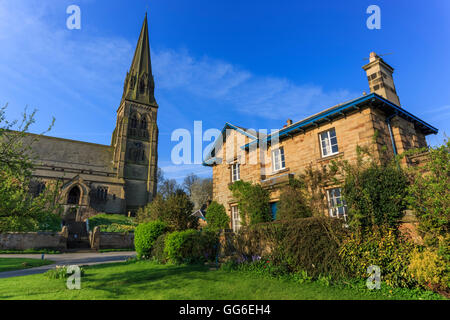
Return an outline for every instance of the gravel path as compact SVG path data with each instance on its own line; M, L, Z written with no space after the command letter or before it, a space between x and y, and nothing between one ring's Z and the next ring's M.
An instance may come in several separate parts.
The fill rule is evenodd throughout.
M94 252L82 253L47 254L44 255L44 259L50 260L54 262L53 264L34 268L11 271L4 272L0 272L0 279L5 278L24 276L29 275L43 273L50 269L54 269L56 265L93 265L126 261L129 257L134 257L137 253L129 251L131 252L120 252L98 253ZM0 254L0 258L24 258L41 259L42 254Z

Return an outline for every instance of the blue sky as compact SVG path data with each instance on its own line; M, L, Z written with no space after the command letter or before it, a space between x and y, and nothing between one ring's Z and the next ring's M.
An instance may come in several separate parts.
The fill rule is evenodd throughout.
M210 169L197 165L173 165L169 156L176 143L171 141L171 133L178 128L193 130L194 121L203 121L203 129L216 128L221 129L226 121L249 128L280 128L289 117L295 121L338 103L360 96L363 91L369 91L366 77L362 68L370 52L393 53L384 59L395 68L394 78L402 106L440 130L439 135L428 137L430 145L442 142L444 133L450 133L450 1L437 0L421 1L382 1L348 0L344 1L188 0L116 1L84 0L0 0L0 106L9 103L8 118L18 118L25 106L38 109L37 122L32 128L33 133L44 131L54 115L56 123L49 135L109 145L115 124L116 110L121 99L125 75L130 65L145 12L148 10L153 69L156 85L155 94L160 107L158 115L159 136L159 165L168 177L180 180L191 171L203 176L211 175ZM81 7L81 30L67 30L66 25L66 8L73 3ZM368 30L366 8L373 3L381 7L381 30Z

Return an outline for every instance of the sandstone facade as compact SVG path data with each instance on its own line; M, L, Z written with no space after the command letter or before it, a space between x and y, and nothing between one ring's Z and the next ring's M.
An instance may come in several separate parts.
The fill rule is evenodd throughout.
M209 157L205 160L204 164L213 168L213 200L224 205L231 219L230 227L236 230L239 224L236 214L237 201L232 196L229 186L236 179L260 184L269 190L272 208L276 213L276 204L279 200L280 187L288 183L290 177L303 173L308 166L319 169L330 164L331 159L339 159L353 161L357 159L357 146L374 146L375 156L381 156L381 151L385 148L390 155L400 154L410 149L426 147L426 134L437 134L437 129L416 117L392 101L399 102L398 96L395 100L392 96L395 90L392 75L393 69L373 53L368 71L369 82L377 79L371 75L374 68L378 70L381 63L383 72L381 75L388 88L394 88L386 94L386 87L375 86L370 82L372 93L325 110L317 114L295 123L288 119L288 124L273 135L258 135L250 130L227 123L222 132L222 139L218 139ZM346 208L340 209L336 205L341 199L339 190L330 185L324 187L328 200L328 215L345 217Z

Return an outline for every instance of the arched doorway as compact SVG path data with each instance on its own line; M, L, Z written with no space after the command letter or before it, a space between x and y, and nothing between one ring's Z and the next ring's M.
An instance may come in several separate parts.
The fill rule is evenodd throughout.
M78 186L74 186L70 191L68 195L67 204L78 205L80 201L80 189Z

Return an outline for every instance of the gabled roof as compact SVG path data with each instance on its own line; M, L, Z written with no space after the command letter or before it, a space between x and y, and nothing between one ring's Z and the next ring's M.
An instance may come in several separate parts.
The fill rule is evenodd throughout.
M251 135L252 141L240 148L243 149L249 149L250 146L263 141L269 144L274 136L278 135L279 140L303 132L312 127L317 127L336 118L368 105L378 108L384 111L388 116L397 115L407 120L412 122L426 135L438 133L438 129L434 127L400 107L382 97L375 93L372 93L334 106L294 123L287 127L281 129L268 135L258 138L253 134ZM214 156L204 161L203 165L213 165L217 159ZM248 134L241 128L227 123L222 131L229 127L237 130L241 130L243 134Z
M426 135L438 133L438 129L434 127L410 113L404 109L397 105L396 105L375 93L372 93L329 108L314 115L310 116L287 127L270 134L263 141L270 143L273 136L278 135L280 140L287 136L292 136L293 134L300 133L312 127L316 127L322 124L327 123L332 120L354 110L357 110L366 105L369 104L385 111L387 115L397 115L407 120L412 122ZM252 145L259 142L261 140L255 140L241 147L243 149L248 149Z
M251 131L253 130L246 129L246 128L234 125L226 121L225 125L222 130L220 135L216 139L212 147L208 152L210 156L210 158L206 159L203 163L205 166L212 165L215 161L216 160L215 155L211 154L213 150L215 150L218 143L223 141L223 140L226 135L226 130L228 129L235 130L248 137L251 139L256 140L258 139L254 132Z

